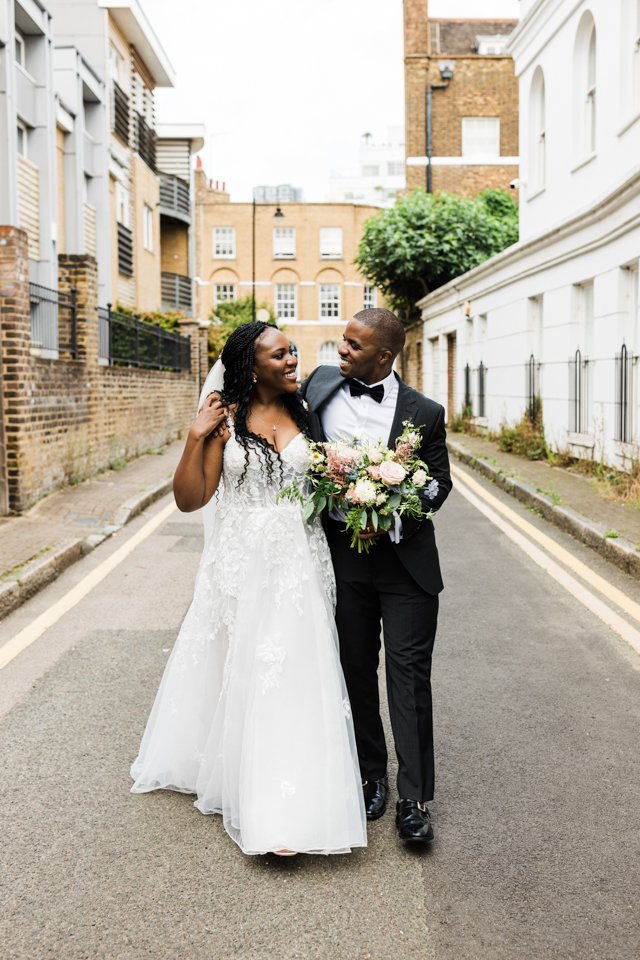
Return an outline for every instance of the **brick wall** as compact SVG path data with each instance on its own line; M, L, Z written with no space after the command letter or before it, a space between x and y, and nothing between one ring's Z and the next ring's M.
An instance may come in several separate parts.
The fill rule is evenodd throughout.
M409 327L406 331L406 341L401 357L401 373L404 381L421 392L423 391L423 357L424 353L422 341L423 337L423 326L421 322Z
M444 59L453 63L453 77L443 89L432 89L432 157L461 157L461 122L463 117L500 117L500 154L505 157L518 156L518 90L512 57L504 55L486 55L456 53L445 49L446 33L441 35L440 50L432 49L426 3L422 0L405 0L405 126L406 157L424 157L426 153L426 91L428 85L443 86L438 63ZM488 187L508 188L510 181L518 176L516 165L452 165L442 166L433 164L433 189L473 195ZM408 166L407 171L407 189L425 188L426 172L424 167ZM485 21L453 24L458 32L464 27L468 32L481 34L490 29ZM513 29L516 23L503 22L491 24L491 32L504 33Z
M159 447L181 435L193 418L199 389L203 334L195 323L187 332L192 336L192 373L175 373L103 366L98 361L97 274L95 259L87 256L61 256L59 265L60 291L77 288L77 359L47 359L31 355L27 247L27 234L15 227L0 227L0 325L2 357L0 394L6 441L6 471L9 510L22 511L43 495L59 487L86 478L118 459L135 457L149 448Z

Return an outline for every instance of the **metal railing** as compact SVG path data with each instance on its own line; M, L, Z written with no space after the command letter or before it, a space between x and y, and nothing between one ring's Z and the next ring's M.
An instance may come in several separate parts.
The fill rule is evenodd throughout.
M634 358L629 354L626 346L623 342L620 352L615 357L615 439L625 443L631 442L632 436L632 365Z
M126 94L114 80L113 85L112 130L126 143L129 144L129 98Z
M538 374L540 365L537 363L533 354L531 354L529 359L525 365L525 381L526 407L526 415L532 425L536 424L538 418L539 408L539 404L538 400L539 392Z
M161 292L163 309L178 310L190 312L192 308L192 281L190 277L167 272L161 272Z
M481 360L477 370L477 383L478 409L477 416L481 417L485 417L485 404L486 382L486 368Z
M191 209L189 185L177 176L162 173L159 175L160 181L160 213L176 217L186 222L191 222Z
M32 347L48 353L62 354L73 359L77 358L77 293L73 287L68 294L32 282L29 284L30 306L31 334Z
M464 410L465 414L471 414L472 410L471 381L471 369L469 363L467 363L464 372Z
M100 358L113 366L153 369L175 372L189 372L191 368L191 346L189 338L166 330L158 325L143 322L134 317L113 310L110 303L106 308L98 307L99 325L99 340Z
M156 172L156 135L154 131L147 123L145 119L142 115L135 113L135 147L136 151L141 158L153 172Z
M577 349L573 358L569 360L569 431L576 433L587 433L588 429L588 359L582 357L581 350Z

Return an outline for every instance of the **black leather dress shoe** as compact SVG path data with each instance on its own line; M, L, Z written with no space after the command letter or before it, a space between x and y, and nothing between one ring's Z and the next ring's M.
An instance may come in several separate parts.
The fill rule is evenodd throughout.
M399 836L403 841L429 843L433 841L434 835L430 814L426 804L411 800L401 799L396 803L396 824Z
M386 812L389 788L388 778L386 775L378 780L367 780L363 781L363 791L366 814L368 820L377 820Z

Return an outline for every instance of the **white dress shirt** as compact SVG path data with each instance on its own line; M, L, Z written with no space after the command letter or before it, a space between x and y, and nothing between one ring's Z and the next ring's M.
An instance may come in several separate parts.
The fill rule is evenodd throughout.
M356 439L375 442L380 441L386 446L388 443L396 409L398 393L398 380L392 371L388 377L378 383L383 386L384 395L380 404L367 394L356 396L351 395L349 383L345 382L326 402L319 412L324 435L328 441L333 442L343 439L350 443ZM401 521L397 517L394 529L388 531L393 542L401 540ZM330 515L332 519L344 520L344 515L335 509ZM371 388L379 384L368 384Z

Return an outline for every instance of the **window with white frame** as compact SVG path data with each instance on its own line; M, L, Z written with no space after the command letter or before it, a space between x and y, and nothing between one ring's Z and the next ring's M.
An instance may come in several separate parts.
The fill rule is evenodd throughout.
M235 259L236 253L236 232L234 227L213 227L213 257L217 259Z
M215 296L215 305L222 303L232 302L236 300L236 285L232 283L217 283L214 290Z
M296 255L296 235L295 228L291 227L275 227L273 230L273 259L294 259Z
M387 165L387 171L388 175L393 176L403 176L405 171L405 166L403 161L389 161Z
M19 118L17 121L17 153L25 158L28 158L28 128Z
M14 48L15 60L18 65L26 71L26 44L24 36L16 29L14 36Z
M339 343L332 341L328 342L325 342L320 345L317 352L317 365L338 365L340 361L338 351Z
M380 172L379 165L371 164L364 164L362 167L362 175L366 177L375 177L379 176Z
M596 57L597 53L596 31L594 21L590 12L586 11L583 15L577 30L574 51L574 117L576 158L578 162L593 155L596 149L597 119Z
M631 109L634 115L640 110L640 0L628 0L630 10L629 15L630 22L631 53L630 85L631 89Z
M115 188L116 212L116 218L118 223L128 228L130 220L130 194L128 189L120 181L116 181Z
M320 257L323 259L342 259L342 228L336 227L322 227L320 230Z
M320 284L319 293L319 311L321 319L340 320L340 285L331 283L327 284Z
M277 318L283 320L297 320L297 290L295 284L285 283L277 283L275 286L275 310Z
M499 55L505 53L509 40L509 35L478 35L476 38L477 53L480 55Z
M462 122L462 156L487 157L494 158L500 156L500 119L496 117L463 117Z
M365 284L363 290L364 290L363 297L363 309L372 309L377 307L377 290L375 286Z
M153 211L151 207L145 203L143 206L143 244L146 251L153 251Z
M544 76L542 70L538 65L535 71L530 90L530 165L528 189L531 194L544 188L546 175L546 113Z
M112 42L111 42L109 46L108 64L109 80L120 84L121 70L121 66L123 62L123 58Z

